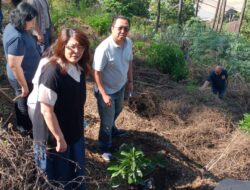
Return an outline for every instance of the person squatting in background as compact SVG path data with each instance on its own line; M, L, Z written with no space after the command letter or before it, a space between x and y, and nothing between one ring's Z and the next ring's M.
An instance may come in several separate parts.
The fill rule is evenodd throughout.
M210 83L211 85L212 91L214 94L218 94L218 97L221 99L223 99L225 94L228 83L228 75L226 70L222 67L218 65L214 68L214 69L210 74L207 79L204 83L200 89L200 90L204 90Z
M100 116L99 146L104 160L109 161L112 157L111 150L112 142L112 138L124 135L125 131L117 128L115 122L117 118L121 112L123 107L124 95L125 88L127 85L129 93L133 91L133 82L132 63L133 57L132 48L132 44L131 40L127 36L130 28L130 22L126 17L122 16L117 16L113 18L111 29L111 35L107 38L97 47L95 51L93 64L95 83L96 81L95 91L95 95L97 100L99 116Z
M34 111L30 110L33 126L33 132L36 165L45 172L51 182L55 181L64 185L64 189L85 189L84 178L85 153L83 124L84 106L86 98L86 86L85 75L87 72L87 64L89 60L89 41L86 35L80 31L68 28L62 30L58 36L57 41L52 52L53 56L49 58L48 62L42 68L37 94L32 92L30 99L37 100Z
M21 132L31 132L32 126L31 122L28 115L27 104L27 98L33 87L32 82L31 82L36 70L40 60L40 55L35 41L30 32L35 27L35 23L37 12L29 3L21 2L10 14L10 22L5 28L3 35L3 41L4 51L7 62L6 66L7 74L8 79L10 84L15 91L15 95L18 97L15 103L15 111L16 115L17 127Z

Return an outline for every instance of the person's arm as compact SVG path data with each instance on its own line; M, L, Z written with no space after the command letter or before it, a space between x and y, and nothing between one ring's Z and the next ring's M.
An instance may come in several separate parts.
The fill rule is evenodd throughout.
M200 90L205 90L203 89L207 88L210 83L210 82L206 80L202 86L201 85Z
M62 132L59 126L59 124L56 116L54 112L54 107L48 104L44 103L41 102L41 112L43 116L48 128L54 137L55 137L56 141L56 151L59 152L65 152L67 149L67 145Z
M37 20L36 23L35 27L32 32L37 38L38 42L43 43L44 43L44 37L38 25Z
M35 28L32 30L32 35L33 33L34 37L35 35L39 43L44 43L44 38L43 33L42 33L38 23L38 18L40 15L39 8L35 2L34 0L26 0L26 2L32 5L38 12L38 16L36 18Z
M7 56L7 60L8 64L12 71L16 79L21 87L22 93L21 97L26 97L28 95L29 91L26 79L25 78L23 70L21 66L22 61L24 56L17 56L8 54Z
M128 85L127 83L128 87L128 91L130 92L133 92L133 63L131 60L129 63L128 76L127 74L128 80Z
M103 81L102 83L101 76L101 71L94 70L94 75L95 81L99 91L102 96L103 100L107 106L111 106L112 105L112 101L111 97L107 94L104 88Z

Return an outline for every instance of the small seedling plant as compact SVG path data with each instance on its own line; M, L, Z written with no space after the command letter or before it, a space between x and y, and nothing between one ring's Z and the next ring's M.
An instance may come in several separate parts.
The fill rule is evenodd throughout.
M239 121L239 128L245 132L248 133L250 133L250 114L249 113L245 113L244 116L244 118L243 119Z
M122 184L126 184L133 185L143 184L144 178L146 176L153 171L156 167L157 164L161 167L165 167L165 163L161 162L157 162L153 160L146 158L143 152L135 147L131 145L124 145L120 148L119 152L114 155L116 159L110 162L110 163L107 169L111 175L111 185L112 187L116 187Z

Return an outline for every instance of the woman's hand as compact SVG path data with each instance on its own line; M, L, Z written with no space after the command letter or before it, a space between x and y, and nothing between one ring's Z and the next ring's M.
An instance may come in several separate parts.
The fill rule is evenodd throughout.
M56 115L54 112L54 106L41 102L44 100L40 100L41 108L41 112L43 115L43 116L48 128L54 137L55 137L56 141L56 151L59 152L65 152L67 149L67 144L65 140L64 136L59 125Z
M57 152L65 152L67 150L67 146L66 142L64 138L61 138L57 140L57 144L56 149Z
M23 87L21 88L22 92L21 96L24 97L28 96L29 92L29 90L27 86L25 87Z
M127 86L127 88L129 92L133 92L133 82L132 81L128 81Z

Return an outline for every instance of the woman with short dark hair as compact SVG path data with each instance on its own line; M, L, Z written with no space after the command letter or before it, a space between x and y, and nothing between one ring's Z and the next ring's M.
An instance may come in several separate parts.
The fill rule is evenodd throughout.
M33 132L35 148L35 157L36 163L47 175L49 180L59 182L64 185L64 189L84 189L84 168L85 156L83 124L83 117L84 113L83 109L86 97L86 88L85 75L88 71L87 64L89 60L89 41L86 35L80 31L68 28L62 30L58 37L53 50L53 55L48 62L43 68L40 77L38 94L33 94L33 96L38 97L35 114L33 117ZM41 123L41 118L43 123Z
M15 103L15 108L17 124L17 128L22 131L31 132L32 125L28 115L27 106L27 97L32 89L32 83L31 81L34 75L38 65L40 59L40 55L38 51L36 42L32 36L30 32L35 26L37 12L30 4L22 2L10 14L10 22L5 28L3 35L3 41L4 51L7 62L6 66L8 79L12 87L14 88L16 96L19 96Z
M22 2L22 0L11 0L11 4L12 3L14 7L17 7L18 4Z

